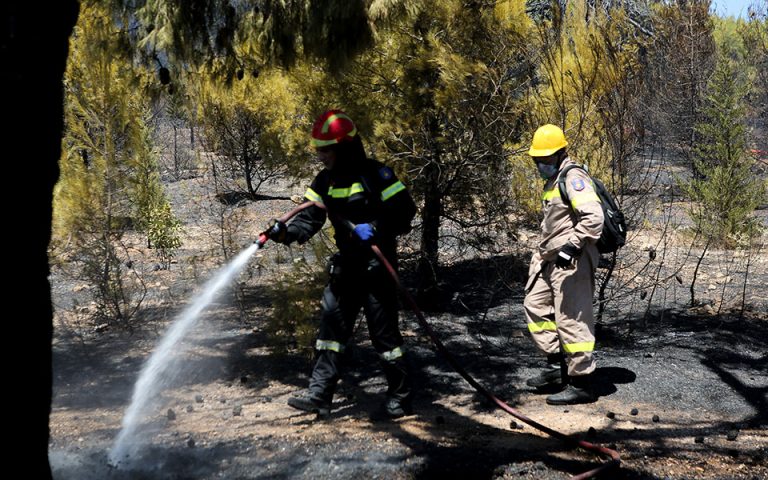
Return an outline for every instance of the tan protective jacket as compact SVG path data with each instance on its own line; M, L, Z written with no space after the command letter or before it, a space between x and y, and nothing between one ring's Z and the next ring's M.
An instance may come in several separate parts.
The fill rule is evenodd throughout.
M571 169L567 174L565 185L570 202L570 206L562 201L558 185L559 174L545 183L544 192L542 197L544 217L541 224L542 236L539 246L539 253L544 260L549 261L554 259L558 251L565 243L569 242L581 250L588 244L594 244L600 236L602 232L604 217L599 198L596 193L591 179L587 173L580 169ZM561 164L559 172L569 165L576 164L569 158L565 158Z

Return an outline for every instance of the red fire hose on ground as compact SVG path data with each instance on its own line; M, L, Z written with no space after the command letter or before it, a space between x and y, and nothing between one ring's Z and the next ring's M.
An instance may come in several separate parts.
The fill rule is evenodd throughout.
M612 449L574 438L550 428L531 419L509 405L483 386L467 373L443 344L429 325L414 299L401 283L398 274L380 250L375 244L371 244L371 249L384 266L401 292L415 314L420 325L426 332L438 350L444 357L455 371L461 375L471 386L502 410L529 425L576 448L581 448L606 458L606 462L595 468L572 477L571 480L584 480L605 472L620 465L620 456L618 452ZM325 205L315 202L305 202L279 218L278 221L285 223L301 211L313 205L326 210ZM261 248L269 238L266 232L260 234L257 242ZM341 221L353 230L354 225L346 220Z

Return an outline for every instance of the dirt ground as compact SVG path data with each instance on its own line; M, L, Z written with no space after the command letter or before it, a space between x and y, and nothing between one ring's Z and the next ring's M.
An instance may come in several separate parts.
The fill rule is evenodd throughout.
M57 345L55 351L56 386L51 425L50 458L56 478L356 478L363 475L375 478L424 478L471 475L475 478L566 478L595 464L590 455L569 451L565 446L495 409L471 391L414 331L407 333L419 391L413 415L397 421L385 421L375 415L385 387L370 346L359 334L360 348L355 350L349 376L342 383L331 418L323 421L290 409L285 403L288 397L306 386L309 363L297 357L271 357L260 334L218 319L207 334L188 347L180 384L168 389L146 423L140 439L147 445L127 470L109 468L106 455L115 438L140 364L147 352L133 342L105 339L98 345ZM622 454L622 469L606 478L768 478L766 420L766 374L765 343L714 354L696 350L702 339L685 328L678 331L673 347L660 332L642 332L655 341L630 344L610 340L600 356L600 400L594 404L565 407L546 406L541 395L516 388L537 360L523 336L512 336L506 348L483 353L469 346L460 350L460 338L449 342L473 373L503 398L535 420L563 432L617 449ZM737 337L744 321L720 331ZM451 329L452 324L444 320L437 328Z
M402 324L417 389L413 415L394 421L382 419L378 412L386 386L364 326L358 327L347 370L337 394L331 418L320 420L287 407L287 399L307 386L311 362L299 352L277 354L269 349L264 319L272 308L263 292L266 274L247 286L248 316L244 319L228 295L212 306L177 354L173 376L151 407L139 433L139 452L115 469L107 461L140 369L176 313L210 269L188 271L190 255L167 271L148 272L155 309L132 335L105 327L74 336L76 319L64 311L84 313L83 302L72 300L89 288L52 276L53 295L58 309L54 349L54 389L49 456L55 479L79 479L432 478L562 479L594 467L601 461L591 454L573 449L496 409L450 369L422 333L411 311L402 311ZM460 266L446 276L455 279L451 306L427 315L434 329L470 373L499 396L536 421L567 434L619 450L622 466L602 478L633 479L768 479L768 317L764 311L713 314L681 308L665 310L658 316L614 315L604 321L598 337L597 403L564 407L548 406L541 395L524 388L524 381L541 363L525 331L521 307L522 284L511 282L508 295L475 306L460 281L487 267L481 261ZM259 225L286 206L285 200L263 201L251 220ZM189 238L202 239L206 232L194 226L192 210L185 221Z

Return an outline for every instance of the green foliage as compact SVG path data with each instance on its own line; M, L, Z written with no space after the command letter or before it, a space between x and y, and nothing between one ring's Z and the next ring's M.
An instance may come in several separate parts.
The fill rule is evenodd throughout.
M656 37L649 53L650 75L649 96L658 102L653 120L654 126L666 137L676 143L683 153L692 159L692 149L699 141L694 127L701 121L701 113L708 80L714 68L716 56L716 47L713 35L714 25L709 12L711 0L695 0L687 2L661 3L657 5L655 16Z
M170 213L170 208L161 183L157 165L157 157L151 138L152 133L145 119L150 115L145 108L141 121L137 122L137 127L138 132L133 152L133 157L128 160L129 173L128 180L132 188L129 192L131 202L135 209L136 225L139 231L146 231L158 209L167 209Z
M339 74L316 74L303 77L311 99L319 91L318 102L310 101L310 110L316 113L329 106L344 108L357 122L370 153L393 166L422 206L421 230L422 250L430 265L436 265L441 221L447 221L468 234L460 238L477 239L503 228L510 211L508 145L519 137L525 112L521 86L527 81L529 66L527 61L526 22L518 24L524 1L510 1L501 6L475 3L470 5L457 0L442 0L414 6L401 15L389 19L386 32L377 37L373 48L356 58Z
M152 149L151 133L145 122L141 122L139 126L143 142L137 145L135 157L131 159L132 173L130 180L133 187L131 193L137 221L135 225L139 231L146 232L148 246L155 248L160 261L168 268L177 248L181 247L181 223L172 213L170 204L163 190L157 167L156 156ZM144 117L149 116L145 113Z
M721 57L710 81L706 104L703 110L704 121L696 125L695 129L701 139L694 149L698 167L703 165L711 167L732 165L742 163L746 146L746 128L744 124L745 110L744 99L746 92L746 86L744 82L744 75L736 71L735 66L726 55Z
M126 53L126 46L105 5L99 2L83 2L79 19L70 42L70 55L65 76L65 126L60 163L60 179L54 190L52 251L71 256L81 268L77 273L95 287L95 298L101 315L125 327L143 299L144 287L139 278L126 278L120 264L127 259L121 240L126 230L135 227L142 229L149 225L153 209L167 204L157 175L149 129L146 124L148 93L142 88L150 77L146 71L133 68Z
M281 70L271 69L262 72L256 77L249 75L228 85L209 77L203 77L194 86L194 91L200 103L197 118L204 131L210 149L218 154L215 161L216 167L234 181L228 186L233 190L246 192L254 199L259 188L266 181L283 176L287 172L290 158L294 163L306 158L307 135L298 119L304 118L302 97L297 93L289 77Z
M746 91L743 74L739 73L728 56L724 55L720 59L710 82L706 106L703 110L706 120L695 126L701 142L695 147L695 163L697 175L684 188L694 203L689 210L697 232L709 241L729 247L737 245L747 233L753 232L758 220L753 217L754 210L762 201L766 193L764 182L755 176L751 170L754 160L746 154L746 132L744 124L745 111L744 98Z
M532 167L532 163L530 157L524 154L518 154L510 157L510 162L511 176L510 180L511 188L511 195L514 201L516 211L529 226L535 226L540 219L541 203L541 182L540 177L536 169Z
M126 275L116 242L113 238L105 237L101 239L95 238L89 248L81 250L77 257L81 265L80 272L80 277L94 287L92 291L93 299L96 305L95 319L99 322L103 322L124 329L130 330L134 327L132 321L140 307L146 294L146 288L142 281L134 276Z
M304 352L309 356L313 355L314 339L316 338L322 294L328 279L326 264L331 246L322 238L313 238L309 243L313 250L313 255L310 260L305 257L295 259L290 272L281 276L269 289L268 295L272 302L273 310L268 320L266 329L269 335L271 344L276 348L283 351L294 347Z
M84 225L104 224L108 217L130 217L131 204L125 187L127 175L122 166L129 163L131 145L137 136L136 121L142 114L133 107L141 104L141 96L134 90L138 80L119 52L119 45L114 40L117 34L105 10L85 4L71 40L70 57L65 77L65 132L63 138L60 181L54 193L54 235L59 238L66 238L84 230L94 230Z
M744 44L743 37L738 33L745 28L745 21L731 17L721 18L715 17L713 20L713 38L720 54L727 54L735 62L740 63L744 61L748 54Z
M170 60L168 66L175 65L177 72L184 68L204 66L213 69L218 77L231 79L237 69L263 68L268 65L289 66L303 56L326 64L334 72L371 45L376 24L387 22L426 2L413 0L304 0L300 1L266 0L258 2L240 2L236 4L214 0L148 0L137 2L113 1L113 10L121 16L124 24L133 26L132 41L153 62L158 52Z
M752 235L751 233L759 229L758 220L753 217L754 208L759 204L759 191L765 192L765 184L751 174L747 165L717 165L713 167L702 167L702 171L706 173L706 179L692 180L685 190L692 200L698 202L690 207L689 214L694 222L696 231L705 238L712 239L714 244L728 247L743 246Z
M165 202L161 202L156 204L150 209L146 229L148 240L150 245L157 250L159 258L164 264L167 269L176 251L182 244L180 236L181 230L181 223L172 213L169 203Z
M146 223L149 210L155 205L165 201L157 170L150 130L147 125L148 109L147 94L140 88L148 83L148 72L133 68L128 59L123 56L119 33L105 9L98 3L85 3L71 41L70 58L65 78L65 129L60 163L61 175L54 193L54 240L71 238L86 233L100 234L102 228L119 236L120 232L111 232L115 228L135 224L140 228Z
M110 2L133 41L153 66L171 68L173 94L169 100L169 116L201 122L212 163L216 194L221 182L255 197L262 182L287 172L302 183L320 167L309 160L308 133L314 116L329 108L345 108L356 121L370 154L393 166L417 198L421 215L416 230L428 269L437 270L441 235L452 234L463 247L504 248L502 239L511 218L531 220L539 208L540 180L526 152L534 129L545 122L564 126L573 156L619 192L632 172L644 135L672 142L689 156L691 167L700 173L695 182L710 180L715 184L743 177L739 168L726 167L733 157L725 139L707 128L720 120L704 108L706 86L718 52L741 64L754 85L748 114L765 115L766 44L764 8L747 21L711 20L709 0L661 2L614 2L523 0L468 2L457 0L322 0L243 2L148 0L140 2ZM68 123L74 125L64 147L70 155L61 161L65 188L59 188L59 239L100 215L107 203L115 214L105 222L114 232L120 218L136 218L139 228L148 229L150 218L174 232L160 189L156 189L146 142L137 142L138 113L121 114L121 106L98 118L73 102ZM107 50L113 70L103 77L93 65L79 75L78 88L100 78L111 78L113 91L130 75L120 68L124 42ZM274 331L297 336L293 310L306 319L313 306L301 304L298 292L281 307ZM116 96L135 106L143 85L158 81L137 69L132 81L116 95L83 97L78 105L97 105L100 98ZM238 244L232 229L243 215L222 212L219 240L226 254ZM310 266L297 264L295 278L284 290L304 289ZM94 139L95 125L116 119L99 138L116 139L105 149ZM691 196L710 201L708 189L726 186L691 186ZM79 50L111 43L108 37L94 38ZM141 169L144 183L122 181Z
M635 99L639 93L637 87L643 74L638 52L644 41L634 24L630 22L624 10L619 8L593 8L586 0L578 0L566 3L564 9L555 8L551 19L537 23L538 78L542 84L531 84L531 122L525 144L538 126L547 123L561 125L569 142L568 151L579 161L588 164L593 174L603 178L615 176L621 180L626 174L620 163L632 153L630 144L638 122L632 111Z
M422 252L436 266L442 222L450 222L463 233L459 238L489 240L506 228L510 212L530 217L539 204L535 169L524 154L510 160L510 152L523 152L521 137L545 120L568 125L575 149L596 168L608 169L611 154L625 156L630 152L626 132L634 131L626 120L629 107L613 108L612 97L637 68L635 34L620 10L589 12L586 1L569 2L566 15L538 26L526 15L526 0L505 0L493 2L375 0L370 2L264 2L259 8L230 10L214 2L202 2L194 13L172 1L152 0L133 12L142 24L153 26L140 34L142 47L168 53L172 63L183 59L198 67L191 95L201 103L197 118L204 122L211 149L217 153L217 169L242 180L239 187L254 195L262 178L269 177L274 168L287 165L296 176L308 175L317 169L307 162L306 139L311 119L327 108L344 108L356 119L370 153L396 168L421 205ZM293 67L287 73L272 67L275 59L289 59ZM217 51L206 38L217 40L222 48ZM181 42L188 34L196 38L186 46Z
M760 119L763 125L768 124L768 0L758 0L751 11L749 19L746 24L741 24L739 30L745 49L750 54L745 56L743 64L750 70L748 83L753 86L749 100L752 116ZM763 140L757 148L767 149L768 144Z

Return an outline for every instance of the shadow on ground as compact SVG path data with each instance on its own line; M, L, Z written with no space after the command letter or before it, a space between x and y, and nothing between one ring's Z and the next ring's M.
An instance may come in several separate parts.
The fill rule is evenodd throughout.
M402 312L403 326L417 334L406 339L418 393L414 401L415 417L398 421L371 421L370 433L396 440L385 445L342 435L335 441L319 445L304 444L300 435L276 437L244 434L239 442L190 447L182 443L151 448L145 455L146 464L128 477L118 470L96 478L209 478L222 471L231 478L341 478L385 476L419 478L456 477L562 478L594 467L596 459L588 455L552 455L570 449L560 441L532 434L531 428L500 430L474 420L471 415L456 413L463 406L471 412L491 412L495 406L474 392L423 337L410 312ZM596 443L617 444L627 458L705 458L711 454L732 458L746 465L757 465L766 453L766 446L714 441L736 429L766 427L766 379L768 324L755 318L707 317L683 314L655 321L637 317L605 325L598 338L599 362L596 390L602 399L627 404L635 400L693 412L691 419L664 419L664 426L636 429L611 421L607 427L580 433L580 437ZM522 263L513 258L498 258L457 265L447 272L451 287L446 290L447 307L431 312L427 317L444 343L473 376L514 406L524 401L526 391L517 388L542 360L523 331L519 298L511 297ZM211 313L206 332L195 339L195 357L187 366L191 375L181 383L236 382L256 392L275 381L300 391L306 388L312 362L300 354L270 355L264 324L255 321L246 328L223 310ZM59 406L120 408L126 404L143 358L130 353L135 345L131 338L105 338L80 347L73 345L55 350L55 371L59 385L67 385L56 398ZM364 328L359 328L349 349L349 360L330 422L343 426L346 420L368 418L378 410L386 385ZM81 462L94 462L94 471L103 472L104 451L68 458L69 452L59 451L57 464L63 478ZM637 466L605 477L635 479L658 478ZM245 299L257 309L269 307L264 292L254 288ZM724 416L706 422L693 417L705 405ZM81 396L96 377L104 391L103 395ZM285 408L294 425L315 421ZM499 262L518 266L505 269L511 277L497 273ZM423 434L412 433L411 421L423 422ZM200 369L208 361L221 365L218 369ZM177 468L176 476L163 477L160 472ZM699 436L704 439L700 444L681 440ZM467 400L446 400L462 393ZM651 443L653 448L638 447L638 442Z
M250 193L241 191L230 191L216 194L216 197L218 201L225 205L236 205L242 202L273 200L290 200L290 197L282 196L276 196L260 194L252 195Z

